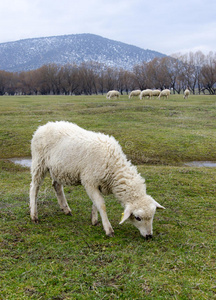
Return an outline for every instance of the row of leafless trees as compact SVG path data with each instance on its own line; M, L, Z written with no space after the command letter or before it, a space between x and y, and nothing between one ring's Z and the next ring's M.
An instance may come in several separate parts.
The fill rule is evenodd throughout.
M54 64L45 65L36 70L20 72L19 73L13 72L0 71L0 95L29 94L41 95L54 94L77 95L84 94L88 95L102 93L106 93L108 90L115 89L119 91L128 93L130 90L152 88L162 89L167 88L172 89L174 93L179 93L188 87L192 92L216 94L216 53L210 52L207 56L200 52L190 53L183 55L179 54L174 57L155 58L154 60L134 66L132 71L107 67L101 64L93 62L83 63L81 65L69 64L62 66Z

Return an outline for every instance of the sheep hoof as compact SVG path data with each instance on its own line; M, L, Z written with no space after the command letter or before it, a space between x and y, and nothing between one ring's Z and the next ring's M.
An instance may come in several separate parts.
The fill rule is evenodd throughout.
M70 209L61 208L61 211L63 211L65 215L70 215L71 217L72 213Z
M114 237L114 231L113 230L111 231L105 235L109 236L107 237Z
M99 225L99 221L95 220L97 221L92 221L92 225L95 226Z
M70 210L67 214L66 212L66 215L71 216L72 216L72 212Z
M106 236L110 237L114 237L114 232L111 233Z
M39 222L38 218L34 218L33 220L32 218L32 222L36 224L40 223Z
M95 219L92 219L91 222L93 226L95 226L99 224L99 221Z

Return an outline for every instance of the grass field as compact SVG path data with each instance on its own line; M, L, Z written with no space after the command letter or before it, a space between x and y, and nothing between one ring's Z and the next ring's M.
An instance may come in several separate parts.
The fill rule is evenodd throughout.
M186 101L181 95L172 95L169 100L129 100L126 95L117 100L107 101L104 96L38 96L0 97L0 270L0 299L216 299L216 270L215 265L216 253L215 222L216 168L190 167L183 165L189 161L216 161L216 96L192 96ZM154 219L154 236L152 240L144 240L137 229L129 223L119 225L122 209L120 205L112 195L105 198L109 218L115 232L115 237L111 238L106 237L101 224L92 227L90 220L91 204L82 186L65 187L65 193L73 213L73 216L65 216L59 208L48 176L39 192L39 224L34 224L30 221L28 204L30 177L29 169L11 163L8 158L30 156L30 141L33 133L39 125L56 120L65 120L74 122L85 128L113 135L120 143L124 151L132 161L146 180L148 193L167 209L157 212Z

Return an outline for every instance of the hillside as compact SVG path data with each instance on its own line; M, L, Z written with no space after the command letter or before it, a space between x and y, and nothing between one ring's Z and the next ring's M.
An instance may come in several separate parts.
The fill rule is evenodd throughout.
M62 65L69 63L74 63L79 64L88 61L95 61L111 67L121 67L130 70L135 65L145 61L150 61L156 57L162 57L166 55L155 51L143 49L135 46L112 40L97 35L89 34L74 34L72 35L68 35L58 36L27 39L12 42L0 43L0 70L11 71L25 71L39 68L40 67L45 64L54 63Z

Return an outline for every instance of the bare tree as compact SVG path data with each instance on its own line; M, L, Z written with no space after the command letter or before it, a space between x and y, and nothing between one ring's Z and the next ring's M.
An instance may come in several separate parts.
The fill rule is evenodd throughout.
M9 73L5 71L0 71L0 95L4 95L6 91L6 87L7 79L9 79Z
M201 69L201 79L203 86L203 91L206 89L209 93L210 94L215 94L216 92L216 54L212 52L210 52L207 56L204 64Z
M111 90L116 89L118 88L117 84L118 78L118 72L116 68L112 68L108 67L105 72L105 90L107 91Z
M61 68L59 72L59 76L61 77L61 89L62 93L68 95L75 94L79 94L81 93L80 88L79 68L76 64L75 64L67 64Z
M135 85L140 89L142 90L146 89L150 87L149 85L148 68L148 64L145 62L144 62L140 65L138 65L134 66L133 70L134 78Z

